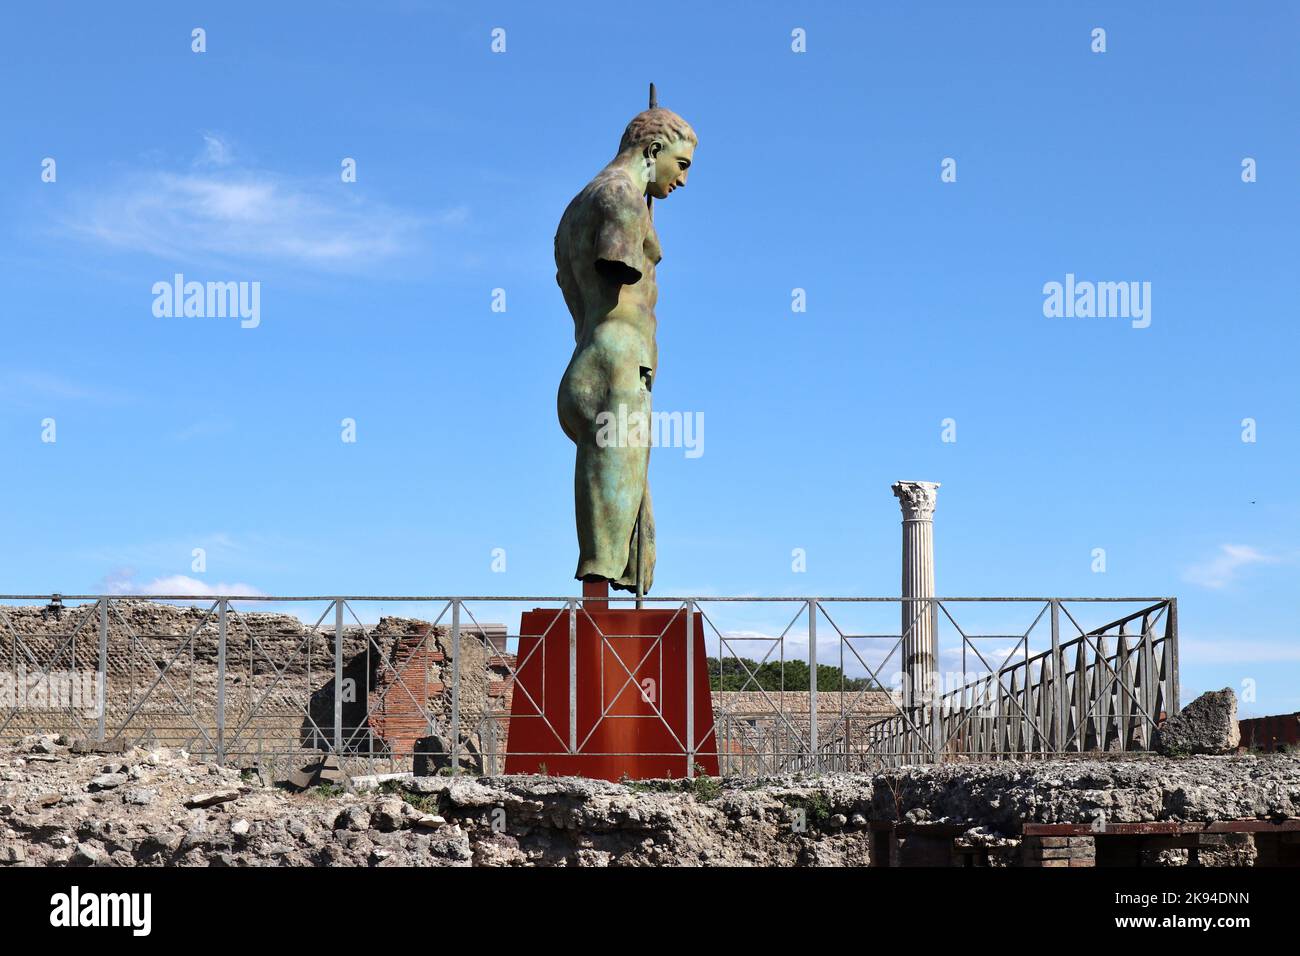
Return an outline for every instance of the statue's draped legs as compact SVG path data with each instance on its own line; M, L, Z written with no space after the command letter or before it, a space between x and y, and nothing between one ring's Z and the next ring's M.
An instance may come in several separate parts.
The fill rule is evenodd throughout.
M638 559L642 593L648 593L653 582L655 558L654 518L648 484L651 425L651 397L648 388L610 390L607 408L570 434L576 440L575 499L579 548L579 560L575 576L580 580L607 579L617 589L636 591Z

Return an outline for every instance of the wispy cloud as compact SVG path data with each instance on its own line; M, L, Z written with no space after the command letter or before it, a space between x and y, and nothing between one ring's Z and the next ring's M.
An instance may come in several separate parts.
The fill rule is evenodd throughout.
M211 417L193 422L173 433L172 437L178 441L189 441L197 439L206 439L229 433L234 430L234 424L230 419L223 417Z
M757 647L757 642L769 642L779 640L779 635L761 631L747 630L731 630L722 633L727 640L741 642L739 641L754 642Z
M181 574L158 577L146 582L136 582L134 570L120 569L107 576L103 583L105 594L129 596L134 595L146 596L167 595L204 596L239 595L253 596L265 594L259 588L243 582L228 583L224 582L209 583Z
M1252 547L1244 545L1225 544L1220 546L1219 553L1210 559L1187 568L1184 574L1185 579L1194 584L1213 589L1219 589L1233 582L1242 570L1253 565L1275 563L1281 559L1263 553Z
M115 569L105 579L105 583L116 581L133 582L139 576L136 569L146 569L143 576L166 577L175 568L193 569L194 548L203 548L209 571L215 573L218 568L236 569L240 573L277 574L292 566L295 559L309 545L277 535L253 532L236 535L220 531L124 544L120 543L88 547L78 552L78 559L105 568Z
M0 396L7 399L33 401L37 400L86 401L102 404L115 404L126 400L126 396L115 390L81 382L67 376L38 371L0 371Z
M264 173L180 174L163 173L118 189L98 199L70 228L83 237L119 249L146 252L172 261L201 262L212 257L233 261L269 260L319 267L350 267L359 269L396 256L410 245L417 225L410 217L340 192L334 195Z
M979 640L977 636L968 647L956 646L941 647L938 652L940 666L944 669L959 670L963 661L971 672L984 673L986 661L990 671L1012 665L1024 659L1026 655L1024 646L1020 644L994 647L987 641ZM1040 649L1031 644L1030 653L1035 653Z
M430 228L457 229L469 220L469 210L461 205L422 217L371 198L364 190L325 175L313 181L240 165L231 144L217 133L204 133L202 150L186 171L153 170L118 181L69 211L63 221L64 230L84 240L119 250L145 252L173 262L237 264L272 262L333 271L362 271L417 250Z
M229 142L218 133L203 132L204 148L194 162L195 166L228 166L233 160L233 151Z
M1184 637L1178 642L1181 663L1210 664L1238 664L1300 662L1300 642L1293 639L1276 642L1233 638L1205 640Z

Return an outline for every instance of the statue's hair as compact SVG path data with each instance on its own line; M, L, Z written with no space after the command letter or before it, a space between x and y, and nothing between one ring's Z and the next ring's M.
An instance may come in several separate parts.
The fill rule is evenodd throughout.
M619 152L645 145L658 138L668 144L686 140L698 145L698 138L691 126L681 117L670 110L663 108L652 108L640 113L630 121L623 134L619 147Z

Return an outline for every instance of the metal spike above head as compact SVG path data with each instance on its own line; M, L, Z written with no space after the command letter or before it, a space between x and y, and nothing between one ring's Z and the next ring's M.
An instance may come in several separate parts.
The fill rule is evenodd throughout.
M657 91L654 83L650 81L649 88L649 108L654 109L658 107ZM647 208L650 212L651 217L653 217L653 197L647 194L646 199ZM638 607L641 605L638 599ZM638 563L638 571L639 569L639 561Z

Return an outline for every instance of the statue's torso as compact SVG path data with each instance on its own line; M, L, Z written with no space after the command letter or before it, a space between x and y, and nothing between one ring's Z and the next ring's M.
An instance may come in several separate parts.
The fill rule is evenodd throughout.
M563 215L555 239L557 279L575 324L576 354L591 346L611 353L611 358L655 369L657 362L655 306L657 298L655 268L662 257L659 241L643 197L638 194L629 176L616 169L606 168L574 198ZM631 284L620 284L597 270L596 261L613 244L641 273L641 279Z

